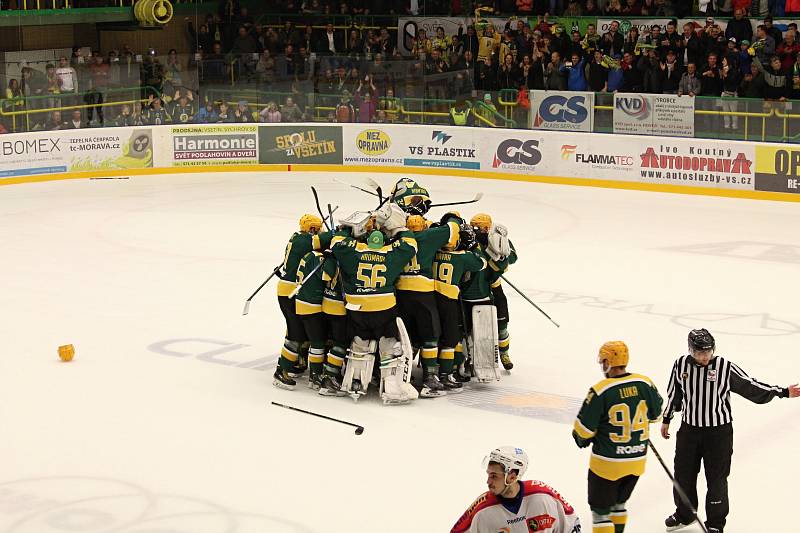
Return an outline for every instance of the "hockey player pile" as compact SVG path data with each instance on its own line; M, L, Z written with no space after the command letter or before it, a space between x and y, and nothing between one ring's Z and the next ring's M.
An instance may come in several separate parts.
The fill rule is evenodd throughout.
M278 388L295 389L297 377L309 370L308 386L326 396L350 396L355 400L366 394L370 384L377 385L384 404L403 404L421 397L434 398L461 391L464 383L473 379L482 382L499 380L498 358L507 371L513 367L509 354L508 308L500 277L518 259L505 227L494 223L489 215L481 212L467 221L457 212L448 212L437 221L424 218L432 204L428 191L412 179L404 178L397 182L386 201L375 211L358 211L339 221L337 226L323 232L323 218L307 213L300 218L299 230L290 237L279 273L278 300L288 328L273 382ZM411 373L416 353L423 371L419 390L412 384Z

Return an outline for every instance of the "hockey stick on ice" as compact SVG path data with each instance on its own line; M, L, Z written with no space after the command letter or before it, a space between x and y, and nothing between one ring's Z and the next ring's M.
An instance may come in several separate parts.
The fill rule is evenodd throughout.
M250 296L246 301L244 307L242 315L248 315L249 311L250 302L258 293L275 275L279 273L280 269L283 265L283 262L282 262L274 268L272 272Z
M560 325L557 323L544 311L526 295L503 275L501 273L500 277L521 296L532 305L541 313L552 322L555 326L560 328Z
M673 475L663 460L661 456L653 444L652 440L649 441L650 448L653 452L672 482L676 492L684 503L691 511L695 520L698 522L704 533L709 533L709 532L706 526L699 517L696 510L690 501L685 492L675 479Z
M364 427L356 424L324 415L279 403L272 401L272 405L295 411L300 412L321 418L328 420L355 427L355 435L361 435L364 431Z
M484 194L478 192L472 200L455 202L432 204L429 207L431 208L448 206L463 205L475 203L481 200Z

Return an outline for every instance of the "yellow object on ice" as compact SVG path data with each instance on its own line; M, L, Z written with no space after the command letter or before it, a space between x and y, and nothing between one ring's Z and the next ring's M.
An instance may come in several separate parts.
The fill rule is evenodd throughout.
M69 362L73 359L75 351L74 352L74 347L71 343L67 345L63 345L58 347L58 354L60 359L65 362Z

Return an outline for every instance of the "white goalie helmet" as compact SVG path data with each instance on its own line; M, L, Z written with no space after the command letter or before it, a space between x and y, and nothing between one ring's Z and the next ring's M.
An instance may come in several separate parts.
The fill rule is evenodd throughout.
M521 479L527 469L529 462L527 454L520 448L509 446L504 446L493 449L484 459L483 465L485 469L491 461L502 465L507 476L512 470L518 470L517 479Z

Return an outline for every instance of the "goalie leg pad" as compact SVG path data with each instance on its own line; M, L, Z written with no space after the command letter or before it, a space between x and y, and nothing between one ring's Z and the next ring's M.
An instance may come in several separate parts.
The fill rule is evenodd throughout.
M347 357L347 361L341 390L349 393L366 394L368 386L370 382L375 359L374 352L378 343L374 340L364 340L357 336L353 340L351 346L351 353ZM357 380L361 383L359 387L358 384L354 390L353 383Z
M385 404L409 402L418 398L418 391L410 384L413 355L413 350L409 336L402 319L396 318L397 326L400 339L392 337L381 337L379 344L381 359L381 396Z
M500 376L498 368L499 352L499 336L497 328L496 308L492 305L475 305L472 310L472 333L470 341L469 351L475 376L479 382L488 382L500 380Z

